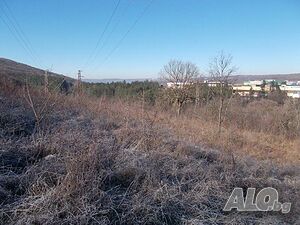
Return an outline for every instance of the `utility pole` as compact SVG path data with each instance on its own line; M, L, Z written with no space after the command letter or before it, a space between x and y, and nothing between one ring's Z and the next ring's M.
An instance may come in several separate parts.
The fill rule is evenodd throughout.
M200 84L201 86L200 82L197 81L196 84L196 99L195 97L196 103L195 101L196 104L194 105L198 106L200 102L200 89L199 91L200 87Z
M49 92L49 88L48 73L50 71L46 70L45 70L44 79L44 89L45 93L48 93Z
M77 93L79 96L82 92L82 76L81 72L83 71L79 70L78 69L77 84Z

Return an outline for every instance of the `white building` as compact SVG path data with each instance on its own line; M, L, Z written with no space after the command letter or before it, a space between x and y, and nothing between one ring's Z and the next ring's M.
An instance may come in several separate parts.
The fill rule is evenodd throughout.
M245 80L244 85L255 86L262 86L264 84L264 80L255 80L251 81L246 81Z
M188 82L168 82L167 84L167 88L177 88L175 87L180 88L181 88L185 86L186 85L190 85L194 83Z
M286 86L285 84L280 86L280 90L281 90L287 93L287 96L293 98L300 98L300 87L299 82L287 82ZM292 84L293 85L288 85L288 84Z
M245 97L245 96L260 97L263 95L264 89L264 80L256 80L252 81L246 81L242 84L235 84L232 86L233 92Z

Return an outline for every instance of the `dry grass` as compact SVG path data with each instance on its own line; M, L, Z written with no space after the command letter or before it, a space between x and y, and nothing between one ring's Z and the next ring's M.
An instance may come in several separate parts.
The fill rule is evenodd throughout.
M118 100L114 101L110 101L106 99L98 100L97 99L85 100L86 107L96 112L107 112L115 119L131 120L136 118L140 121L148 121L153 124L162 129L168 129L176 138L197 144L205 147L216 148L222 151L229 151L241 156L248 155L256 158L262 160L272 161L281 164L294 164L299 165L300 161L300 136L298 132L299 127L295 127L287 135L285 131L278 131L280 125L280 121L284 120L284 116L287 111L291 113L288 106L279 106L271 111L269 108L272 102L266 101L265 108L259 107L259 105L264 105L263 101L258 104L259 109L254 116L254 103L252 103L245 109L234 106L230 108L220 137L216 131L218 130L216 120L214 120L211 110L206 108L195 111L195 109L188 110L185 114L179 117L167 111L163 111L156 107L148 107L142 106L142 103L126 102ZM243 115L243 111L247 111L251 117L245 118L241 118ZM259 120L259 115L263 115L268 112L270 116ZM239 125L243 119L245 121L243 126ZM276 118L272 118L271 113L276 114ZM237 116L232 120L233 115Z
M239 156L249 148L244 146L254 146L255 135L249 132L230 131L225 128L221 138L215 136L213 131L214 123L194 117L172 117L168 113L146 108L140 104L100 99L68 97L60 96L59 100L40 122L40 128L37 133L34 113L20 95L3 92L1 96L2 105L0 113L0 159L1 163L0 178L0 194L1 198L0 217L0 224L290 224L299 222L299 200L294 196L299 196L299 167L291 166L284 167ZM268 186L275 187L280 193L280 202L292 201L292 211L286 215L268 212L250 213L225 213L221 210L234 187L255 187L259 189ZM36 109L44 104L43 98L37 90L32 96ZM219 147L224 151L210 150L208 146ZM276 153L273 158L279 161L280 156ZM9 127L14 127L14 132L7 132ZM262 154L253 155L267 159ZM291 155L287 158L293 162Z

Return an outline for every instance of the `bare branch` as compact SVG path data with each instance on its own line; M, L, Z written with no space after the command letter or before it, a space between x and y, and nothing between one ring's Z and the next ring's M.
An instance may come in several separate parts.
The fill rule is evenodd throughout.
M184 62L179 60L171 60L169 63L164 66L161 72L161 79L167 82L178 83L188 84L186 83L191 83L196 80L199 75L199 71L196 65L192 63L188 62Z
M230 79L230 78L237 69L236 67L232 65L232 57L229 53L228 55L224 54L224 52L221 52L219 55L214 58L210 64L210 68L209 73L212 79L212 80L221 82L222 83L228 83Z

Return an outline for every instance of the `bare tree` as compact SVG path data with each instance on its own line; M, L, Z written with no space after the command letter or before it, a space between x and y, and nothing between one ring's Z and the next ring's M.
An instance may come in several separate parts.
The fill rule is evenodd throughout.
M215 83L215 87L218 92L217 94L219 98L218 120L218 134L222 133L221 132L222 124L224 120L224 112L226 112L226 110L224 110L224 102L227 97L228 97L229 93L228 94L229 88L229 84L231 80L231 75L237 70L235 66L232 65L232 57L233 56L224 54L224 52L222 52L214 58L213 59L210 64L210 69L209 71L212 81L216 82Z
M188 62L184 62L179 60L172 60L162 68L161 76L162 80L168 83L170 87L166 91L168 97L171 102L176 105L177 109L178 116L181 112L183 107L193 96L191 93L191 85L195 82L199 75L199 71L196 65L192 63Z

